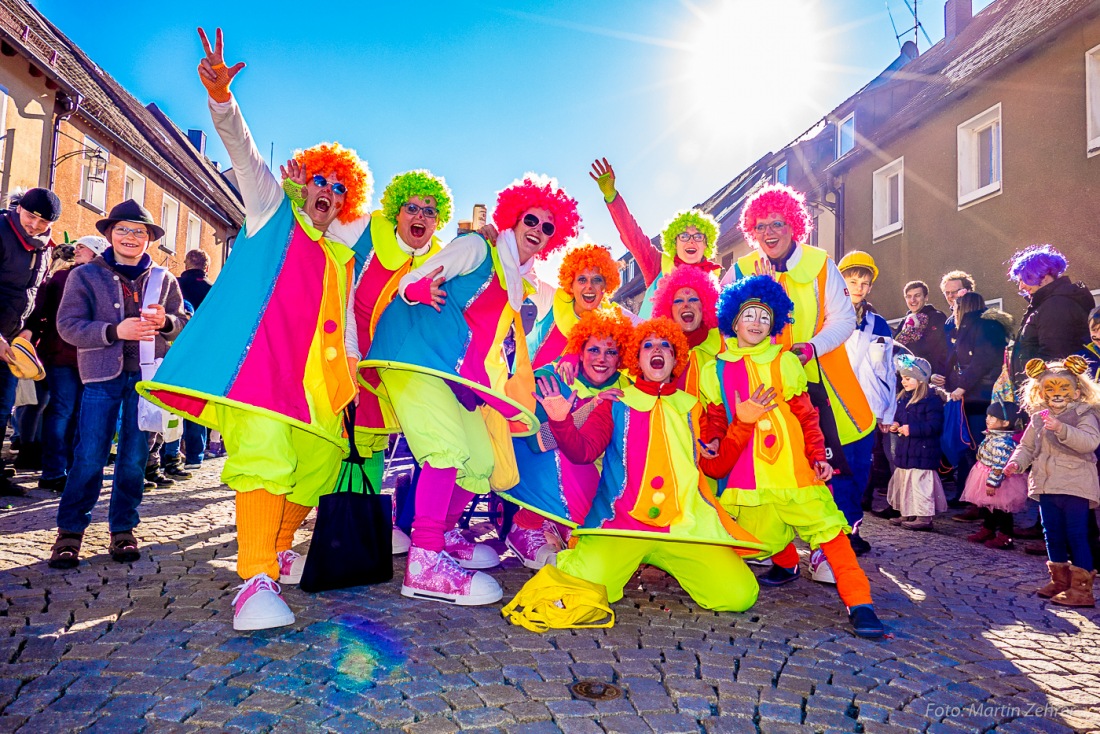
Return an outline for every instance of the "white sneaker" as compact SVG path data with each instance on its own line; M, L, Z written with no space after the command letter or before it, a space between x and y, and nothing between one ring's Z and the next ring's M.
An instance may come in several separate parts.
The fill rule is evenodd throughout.
M410 548L401 594L407 597L437 601L458 605L469 606L495 603L502 598L503 592L498 582L487 574L462 568L446 551L434 552L415 547Z
M820 548L811 552L810 559L810 564L811 576L814 581L830 584L836 584L836 580L833 571L822 550Z
M470 541L464 536L461 530L456 528L444 534L445 551L462 567L466 569L483 569L494 568L500 564L500 558L498 553L487 545Z
M280 573L279 582L283 584L299 584L302 577L307 557L292 550L278 552L277 557L280 569Z
M295 622L294 614L281 596L279 585L264 573L253 577L237 588L240 590L233 600L234 611L233 628L238 631L260 630L290 625Z
M556 556L565 546L556 525L549 521L544 521L542 527L537 529L525 529L514 523L506 536L505 541L506 546L516 554L526 568L537 570L548 564L556 566Z
M392 530L392 555L399 555L407 553L411 545L411 538L403 531L395 525Z

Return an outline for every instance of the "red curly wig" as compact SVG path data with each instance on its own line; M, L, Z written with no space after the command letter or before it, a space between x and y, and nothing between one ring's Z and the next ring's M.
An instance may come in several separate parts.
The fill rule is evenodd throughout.
M322 143L307 149L295 151L294 158L310 176L335 174L335 178L347 187L343 208L337 218L341 223L348 223L362 216L368 208L373 187L373 178L366 161L360 159L355 150L345 147L338 143Z
M537 207L548 210L554 217L555 232L549 239L546 246L536 254L536 258L542 259L578 235L580 219L576 200L568 196L555 179L537 174L527 173L524 178L499 192L493 215L493 222L498 230L513 229L527 210Z
M690 349L685 336L678 325L672 319L665 317L655 317L640 324L635 327L628 347L622 356L622 366L636 378L643 378L639 357L642 344L651 334L667 340L673 349L676 360L671 377L674 382L687 367Z
M805 195L788 186L776 184L763 187L750 196L742 210L739 226L749 244L757 242L755 229L758 219L774 213L779 215L789 224L794 242L801 243L812 230L812 219L805 204Z
M612 310L597 310L584 313L570 332L563 354L581 354L590 338L603 339L611 339L619 348L621 356L626 352L633 336L633 327L629 319L617 309Z
M675 294L682 288L693 289L701 300L703 325L708 330L718 327L716 305L719 295L719 285L715 277L697 266L685 264L676 267L667 275L662 277L652 299L654 316L672 318L672 307Z
M570 291L573 283L578 274L586 271L595 270L605 279L605 295L610 297L621 284L620 263L612 257L610 251L605 247L594 244L584 244L568 250L563 259L559 270L558 279L559 285L563 290Z

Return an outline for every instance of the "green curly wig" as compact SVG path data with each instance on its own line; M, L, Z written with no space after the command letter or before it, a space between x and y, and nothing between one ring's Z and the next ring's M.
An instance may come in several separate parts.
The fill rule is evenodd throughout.
M703 258L709 260L714 254L719 233L718 223L712 216L698 209L692 209L679 211L666 225L661 236L662 248L671 257L676 257L676 237L690 226L694 226L705 235L707 240Z
M396 175L386 187L381 198L381 204L383 215L386 219L396 222L397 216L401 208L414 196L425 198L429 196L435 198L437 213L437 229L444 227L451 217L453 200L451 192L443 177L436 176L427 170L417 169Z

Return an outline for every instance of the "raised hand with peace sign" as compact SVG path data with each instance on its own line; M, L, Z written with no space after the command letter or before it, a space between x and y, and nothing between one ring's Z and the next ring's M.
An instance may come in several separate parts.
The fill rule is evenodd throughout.
M239 62L227 68L224 59L224 49L223 34L220 28L216 29L215 42L212 49L208 38L203 29L199 27L198 32L206 55L197 66L200 79L208 91L209 96L217 102L228 102L231 98L229 86L233 79L245 66L244 62Z

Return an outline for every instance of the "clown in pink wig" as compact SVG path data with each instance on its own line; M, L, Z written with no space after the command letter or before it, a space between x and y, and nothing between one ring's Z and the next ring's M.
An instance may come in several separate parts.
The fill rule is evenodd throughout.
M671 318L685 335L690 349L687 367L677 378L676 387L698 398L700 376L717 355L725 350L725 341L717 327L718 323L716 312L719 290L717 278L700 268L687 265L676 266L666 277L659 280L653 299L653 316Z

